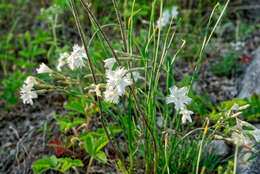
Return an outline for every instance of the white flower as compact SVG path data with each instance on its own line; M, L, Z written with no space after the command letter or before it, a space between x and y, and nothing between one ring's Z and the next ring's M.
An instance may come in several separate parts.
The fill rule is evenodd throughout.
M33 86L32 85L28 85L24 84L23 87L22 87L20 92L21 98L22 99L24 104L31 104L31 105L33 104L33 100L31 100L38 97L38 96L36 92L31 90L33 89Z
M116 104L120 103L119 102L119 97L120 97L117 92L113 89L107 89L104 93L105 97L105 101L110 102Z
M168 11L170 10L167 10L163 11L161 18L160 17L157 21L157 26L158 28L162 28L168 24L170 23L171 16L172 18L176 18L178 15L177 6L173 6L170 12Z
M41 66L37 69L36 70L38 74L47 73L51 73L52 71L48 66L43 63L39 65Z
M32 76L28 76L24 82L25 84L33 87L34 86L38 84L38 83L34 77Z
M171 16L172 18L176 18L178 15L178 10L177 12L178 7L177 6L173 6L171 12Z
M113 67L116 62L116 59L114 58L107 58L109 59L105 59L104 62L105 63L104 67L110 70L112 70Z
M73 51L70 56L69 56L67 60L68 65L72 71L73 70L76 68L80 68L85 66L85 62L84 62L83 58L86 58L87 56L85 51L83 47L79 47L78 45L74 45L73 47Z
M166 96L166 102L167 104L172 103L176 104L175 105L175 109L178 111L180 110L183 105L188 104L191 102L191 97L190 99L187 95L188 91L188 88L186 87L179 88L175 86L174 86L170 88L170 94L167 98Z
M118 68L114 71L109 70L107 72L106 70L107 83L106 87L108 91L109 90L111 89L115 90L118 95L121 96L125 94L125 88L130 85L132 84L131 79L130 81L129 75L126 74L127 72L128 71L123 68Z
M182 114L182 123L185 124L186 124L187 119L190 123L192 122L191 115L194 113L191 111L187 110L185 105L184 104L181 108L180 114Z
M162 13L161 19L160 17L157 21L157 26L158 28L162 28L169 23L170 17L171 17L169 12L170 11L166 10Z
M69 56L70 55L66 52L61 54L60 55L60 56L58 60L57 70L60 71L61 71L61 68L66 64L66 60Z

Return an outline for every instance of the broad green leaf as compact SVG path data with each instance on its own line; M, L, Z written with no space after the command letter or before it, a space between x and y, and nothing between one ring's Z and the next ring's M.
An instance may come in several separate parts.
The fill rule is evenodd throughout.
M95 155L95 157L94 158L101 162L105 164L106 162L107 164L107 158L104 152L100 151Z
M59 168L58 159L54 156L49 157L51 158L44 158L34 162L32 166L33 171L38 174L39 173L46 171L49 169L52 169L57 170Z
M92 136L89 135L85 137L84 146L84 147L86 151L87 152L92 156L96 155L95 154L94 145L94 140Z
M65 172L67 170L72 167L72 163L71 163L67 161L65 161L62 166L61 168L61 172Z
M98 153L104 146L108 144L109 140L108 140L107 136L105 136L100 138L96 141L95 142L95 153Z

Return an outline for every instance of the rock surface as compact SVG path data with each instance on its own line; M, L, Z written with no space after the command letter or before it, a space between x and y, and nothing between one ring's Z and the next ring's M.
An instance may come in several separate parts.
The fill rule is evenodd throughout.
M254 128L256 129L252 131L248 131L254 138L254 140L248 144L253 144L253 148L251 149L246 148L243 146L240 147L239 155L238 160L238 168L237 174L259 174L260 172L260 152L259 154L260 146L260 129Z
M258 145L255 147L249 152L244 149L241 151L240 152L241 156L240 154L238 162L238 167L237 174L259 174L260 172L260 155L259 153L260 145ZM257 156L249 161L246 161L253 155Z
M251 58L251 60L245 70L244 74L242 78L238 83L238 98L250 98L254 93L259 94L260 92L260 47L258 47L258 48L253 54Z
M216 155L224 157L225 156L229 154L230 150L228 146L227 145L224 140L214 140L210 142L206 148L206 151L213 151L217 154Z

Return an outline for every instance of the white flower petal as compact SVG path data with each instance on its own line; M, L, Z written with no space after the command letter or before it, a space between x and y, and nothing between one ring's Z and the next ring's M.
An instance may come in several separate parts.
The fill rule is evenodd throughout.
M193 112L186 109L185 105L182 105L181 108L180 114L182 114L182 123L185 124L186 124L187 119L191 124L192 121L191 116L193 113Z
M104 67L110 70L112 70L113 67L116 62L116 59L114 58L107 58L109 59L105 59L104 62L105 63Z
M70 69L73 70L77 68L81 68L85 66L85 63L83 59L84 58L88 57L86 55L85 49L82 47L77 46L79 45L74 45L73 47L73 51L69 57L67 59L67 63Z
M131 85L132 84L131 79L130 80L128 73L127 75L127 70L126 70L123 68L117 68L115 71L109 70L106 71L106 76L107 80L105 96L105 100L110 102L115 103L119 102L119 97L124 95L126 91L125 89L126 87Z
M41 66L37 69L36 70L38 74L46 73L50 73L53 71L45 64L43 63L39 65Z
M60 71L61 71L61 68L66 64L66 60L69 56L70 55L66 52L61 54L60 55L60 56L58 60L57 70Z
M32 85L28 85L24 84L22 87L20 92L21 98L22 99L24 104L31 104L31 105L33 104L33 100L31 99L34 99L38 97L37 93L34 91L32 91L33 87Z
M174 86L169 89L170 90L170 94L167 98L166 96L166 102L167 104L172 103L176 104L175 105L175 109L178 111L180 110L183 105L188 104L190 103L192 99L187 96L188 92L188 88L186 87L179 88L175 86Z
M28 76L24 82L25 84L33 87L34 86L38 84L38 83L34 77L32 76Z

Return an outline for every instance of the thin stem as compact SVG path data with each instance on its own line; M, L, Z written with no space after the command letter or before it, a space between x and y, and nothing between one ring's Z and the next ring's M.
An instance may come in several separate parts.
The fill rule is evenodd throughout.
M90 169L93 161L93 157L91 156L88 166L86 172L86 174L89 174Z
M126 51L127 49L126 39L123 25L121 18L120 12L118 8L117 1L116 0L112 0L113 3L115 8L118 21L118 22L120 25L121 35L123 42L124 46L123 50Z
M129 88L133 96L135 102L137 106L137 110L139 114L141 117L142 121L148 129L149 132L152 138L153 142L154 160L154 173L156 173L157 167L157 147L155 138L151 129L145 117L142 112L141 106L139 102L135 93L135 92L131 86L129 86ZM95 17L91 11L88 6L88 4L84 3L83 0L80 0L80 1L84 8L87 12L88 14L94 22L98 28L103 38L106 42L111 50L111 51L117 62L119 66L122 66L120 61L111 44L107 38L100 25Z
M200 161L202 150L203 145L207 132L209 124L209 120L207 118L207 121L206 126L204 130L203 135L200 146L199 151L199 152L197 160L196 169L196 174L199 174L199 167Z
M74 0L70 0L70 3L71 5L74 18L75 19L77 28L80 35L81 40L83 44L84 48L86 52L88 62L90 70L91 71L93 80L95 85L97 85L96 77L94 72L93 70L93 66L90 57L87 45L84 39L83 34L81 29L79 20L77 12L75 7ZM121 155L112 141L112 139L109 133L104 120L103 110L100 97L98 95L97 98L100 110L100 118L102 125L109 140L116 155L120 160L125 169L128 171L121 156Z
M237 144L236 144L235 153L234 161L233 174L236 174L237 166L238 153L238 149L239 145Z

